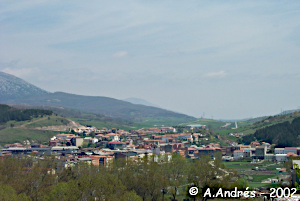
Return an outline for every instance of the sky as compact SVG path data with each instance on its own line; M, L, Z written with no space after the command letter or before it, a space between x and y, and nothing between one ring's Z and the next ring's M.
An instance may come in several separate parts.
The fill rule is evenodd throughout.
M60 91L83 95L104 96L122 99L133 97L144 99L163 108L197 117L220 119L237 119L277 114L282 110L300 108L300 94L298 89L300 85L300 1L249 1L208 1L193 0L187 1L172 0L158 1L134 0L96 1L20 0L16 1L0 0L0 71L12 74L50 92Z

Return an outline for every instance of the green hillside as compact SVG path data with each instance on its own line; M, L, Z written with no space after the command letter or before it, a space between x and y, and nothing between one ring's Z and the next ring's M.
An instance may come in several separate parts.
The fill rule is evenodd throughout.
M60 132L50 131L46 131L30 129L16 128L6 128L0 130L0 145L10 144L13 143L18 142L22 143L26 140L28 140L31 142L43 143L47 143L51 137L52 137L58 133Z
M50 115L52 116L48 116L41 118L38 119L28 123L26 126L26 128L35 128L40 127L57 126L63 126L68 125L69 122L70 121L65 118L60 116L54 115Z
M41 127L56 126L64 126L68 124L69 120L61 116L54 114L50 110L32 109L20 109L6 105L0 105L0 145L18 142L23 143L27 140L31 142L36 142L41 143L48 142L51 137L52 137L59 132L54 131L42 130L37 130Z
M236 140L236 138L234 137L229 137L228 134L231 133L243 133L245 136L253 134L258 130L261 129L285 122L292 122L295 118L300 117L300 112L296 112L288 114L284 115L281 115L271 116L264 118L260 121L255 121L254 123L250 124L246 124L246 126L242 126L243 124L239 122L238 123L238 128L236 129L220 129L216 131L216 133L225 138L228 138L232 140Z
M259 129L253 134L243 137L243 141L248 144L252 141L256 140L260 141L264 141L269 143L271 144L275 144L280 147L284 147L289 146L291 147L296 146L300 146L299 136L300 126L300 117L297 117L291 121L287 121Z

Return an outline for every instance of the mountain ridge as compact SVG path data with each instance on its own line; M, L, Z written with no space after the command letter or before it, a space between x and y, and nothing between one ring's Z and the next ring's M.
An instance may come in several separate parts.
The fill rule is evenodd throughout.
M8 100L18 98L30 96L33 95L37 95L45 94L50 93L29 83L20 78L0 71L0 101Z
M57 92L51 93L41 89L17 77L5 73L1 73L2 80L4 80L6 84L6 88L0 88L0 93L1 95L0 102L6 104L27 104L33 106L49 106L70 108L77 109L87 112L102 114L108 117L126 119L137 122L149 121L150 118L164 122L182 122L194 120L195 118L187 115L151 106L148 106L130 103L126 101L120 100L114 98L99 96L86 96L61 92ZM27 93L16 94L17 90L9 91L8 88L21 88Z

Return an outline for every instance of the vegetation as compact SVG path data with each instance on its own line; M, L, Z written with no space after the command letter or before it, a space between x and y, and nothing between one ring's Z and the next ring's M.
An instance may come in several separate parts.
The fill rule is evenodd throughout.
M279 147L285 147L290 146L288 147L298 146L300 145L299 140L300 121L300 117L296 118L291 122L287 121L274 125L257 130L254 134L246 136L243 139L244 142L249 144L251 141L256 140L263 141L267 142L271 144L275 144Z
M28 109L22 110L13 108L7 105L4 105L0 104L0 124L2 124L12 120L17 121L24 121L32 119L33 117L37 117L43 115L51 115L52 113L52 111L46 110L32 109Z
M247 183L250 188L267 187L269 187L273 185L269 183L262 183L262 181L268 179L268 178L272 178L274 179L281 176L282 175L286 175L286 173L280 173L275 169L278 168L282 168L286 166L283 164L278 164L271 162L267 161L263 161L258 163L253 163L241 161L234 161L230 162L223 162L226 168L232 171L236 171L236 172L245 183ZM256 170L254 171L252 170L257 168L256 167L260 169L265 169L265 171Z
M34 142L41 143L48 142L50 138L59 133L55 131L47 131L30 129L18 128L6 128L0 130L0 145L10 144L13 143L18 142L22 143L27 140L31 141L29 142Z
M87 96L77 95L60 92L53 93L49 93L37 96L28 97L20 99L15 99L14 102L25 103L31 105L41 105L54 107L58 107L71 108L77 110L83 111L87 113L101 114L107 117L118 118L124 119L136 122L143 122L150 118L151 119L156 119L163 123L171 120L180 123L194 120L195 118L190 116L158 108L141 105L132 104L128 102L112 98L105 97Z
M232 141L238 141L239 139L235 137L229 136L230 133L243 133L245 136L254 134L256 131L265 128L278 124L285 122L291 122L296 118L300 117L300 112L295 112L289 114L272 116L268 117L256 118L253 121L249 120L245 121L247 122L238 122L238 128L236 129L224 129L224 128L214 131L218 134L223 138ZM260 121L255 121L257 120L262 120ZM245 139L247 138L246 136Z
M53 116L48 116L44 118L37 119L37 120L27 124L26 127L29 128L45 127L50 126L59 126L64 125L62 126L68 125L69 122L70 121L65 118L60 116L52 115Z
M162 200L182 198L187 198L187 190L190 184L198 185L200 192L209 187L215 189L220 187L230 189L236 186L241 188L240 181L229 179L236 177L232 174L227 172L219 160L212 161L208 158L203 158L194 162L188 160L178 155L173 155L172 159L168 162L163 162L167 159L163 157L158 158L156 163L153 157L146 157L137 161L118 159L109 164L108 167L87 165L86 163L78 163L74 166L67 168L62 168L62 163L53 157L38 159L34 157L4 157L0 162L0 196L1 200L73 200L122 200L120 201Z

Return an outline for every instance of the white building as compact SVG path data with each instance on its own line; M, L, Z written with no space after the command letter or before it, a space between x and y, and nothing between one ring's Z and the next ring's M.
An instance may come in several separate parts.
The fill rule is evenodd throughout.
M277 162L284 162L288 160L287 155L288 154L276 154L275 157Z

